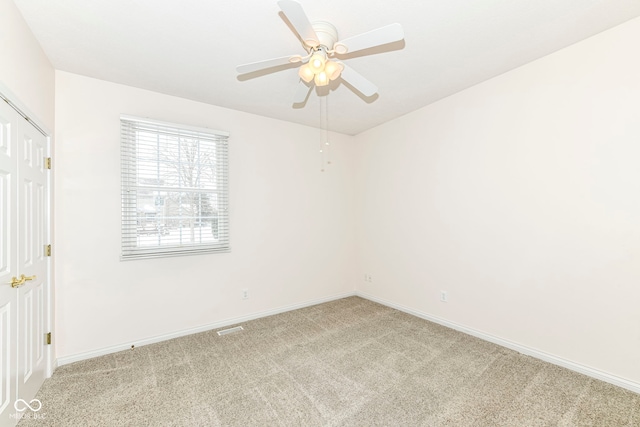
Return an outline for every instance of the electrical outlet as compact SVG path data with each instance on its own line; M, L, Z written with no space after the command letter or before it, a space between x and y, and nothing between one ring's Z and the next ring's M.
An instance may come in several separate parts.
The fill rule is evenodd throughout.
M441 290L440 293L440 301L445 303L448 302L448 293L445 291Z
M246 289L242 289L242 299L244 300L249 299L249 290L245 288Z
M372 283L373 279L372 281L372 276L368 274L364 274L364 281L368 283Z

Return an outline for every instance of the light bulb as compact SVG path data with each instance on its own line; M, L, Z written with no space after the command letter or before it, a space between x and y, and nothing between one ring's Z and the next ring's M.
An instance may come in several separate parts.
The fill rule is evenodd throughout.
M316 86L325 86L329 84L329 79L327 75L324 71L319 72L321 73L316 74L314 81Z
M326 62L324 70L328 76L331 81L332 81L339 77L344 68L344 66L339 63L330 60Z
M301 79L308 83L312 80L313 80L315 75L308 65L305 64L299 68L299 73L298 73Z
M317 74L323 71L326 60L326 53L322 50L317 50L312 56L308 64L309 67L314 74Z
M311 62L311 66L314 70L318 70L322 68L322 59L318 57L315 57Z

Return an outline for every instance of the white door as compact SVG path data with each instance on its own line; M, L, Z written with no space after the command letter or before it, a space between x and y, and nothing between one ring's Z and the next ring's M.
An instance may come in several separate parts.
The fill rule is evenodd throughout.
M0 100L0 231L2 235L0 245L0 425L14 425L25 406L18 404L18 411L14 405L19 398L30 404L47 375L49 352L45 350L49 311L49 262L45 252L48 236L49 213L48 198L48 171L45 166L45 159L48 154L48 139L4 102Z

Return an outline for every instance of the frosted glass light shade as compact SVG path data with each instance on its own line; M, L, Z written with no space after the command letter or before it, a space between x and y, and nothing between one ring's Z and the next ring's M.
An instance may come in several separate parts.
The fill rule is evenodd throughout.
M330 80L326 72L324 71L319 72L321 73L316 74L314 79L315 85L319 87L328 85L328 84Z
M308 65L306 64L299 68L299 72L298 73L301 79L306 82L308 83L312 80L314 79L315 75Z
M327 75L331 81L332 81L339 77L344 68L344 66L339 63L330 60L326 62L325 66L324 71Z

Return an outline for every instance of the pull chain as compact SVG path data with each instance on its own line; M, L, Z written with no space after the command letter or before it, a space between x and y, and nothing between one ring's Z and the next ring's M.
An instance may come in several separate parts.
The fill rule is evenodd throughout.
M325 168L325 164L331 164L330 157L329 158L330 150L328 110L328 103L327 96L320 96L320 111L321 131L320 146L319 150L320 154L320 171L324 172Z
M329 113L328 100L328 96L326 96L325 105L325 131L326 133L325 138L325 142L326 162L329 166L331 164L330 153L330 142L329 119Z
M320 95L319 99L320 117L320 141L319 145L320 169L321 172L324 172L324 146L323 142L324 136L324 129L323 104L325 101L325 97Z

